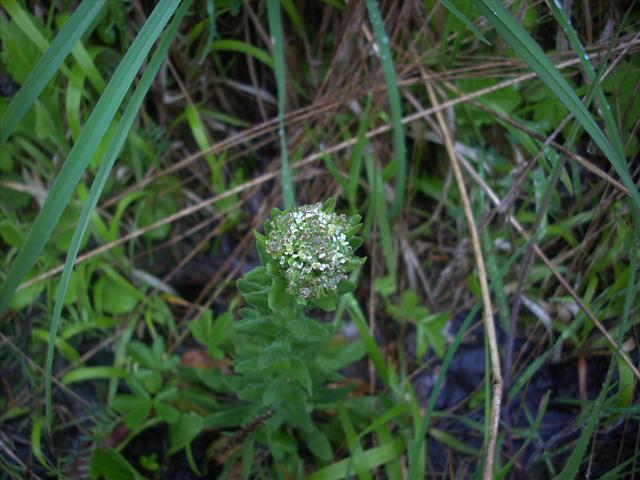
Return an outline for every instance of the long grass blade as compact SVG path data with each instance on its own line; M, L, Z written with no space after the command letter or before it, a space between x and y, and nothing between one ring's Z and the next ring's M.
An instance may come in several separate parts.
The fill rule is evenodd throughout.
M366 4L373 31L378 49L389 100L394 136L395 164L395 194L393 203L390 213L393 216L397 214L403 206L406 187L407 169L406 151L399 90L388 37L385 31L383 20L376 0L367 0Z
M50 236L62 213L69 201L76 186L105 134L134 78L151 48L179 4L179 0L168 0L159 3L143 26L130 48L125 55L89 118L80 136L63 165L51 189L44 205L33 225L0 290L0 312L5 310L18 285L34 263Z
M592 435L600 416L600 412L603 406L612 376L614 362L610 366L598 397L592 402L590 414L586 424L583 429L577 443L563 469L556 478L559 480L573 480L577 474Z
M29 74L25 82L12 100L0 124L0 144L5 143L34 102L57 71L59 67L78 41L91 25L94 20L105 4L107 0L84 0L74 12L44 53L39 59Z
M568 83L546 56L540 47L523 27L516 21L508 10L498 0L477 0L476 5L479 10L494 27L499 34L530 67L574 116L602 151L618 174L626 187L636 206L640 209L640 194L630 175L624 158L613 147L593 117Z
M49 336L45 373L45 405L47 425L51 426L51 415L52 371L56 339L60 321L63 304L76 258L90 222L91 217L117 157L125 141L145 97L167 54L168 50L176 35L180 24L191 4L191 0L185 0L181 5L163 37L130 100L111 140L106 150L104 158L95 177L87 200L83 208L69 248L56 298Z
M620 156L624 156L624 147L613 113L601 87L599 82L599 78L591 62L587 53L570 21L567 17L563 9L559 7L555 0L548 3L555 18L565 34L571 46L577 53L589 81L593 82L593 86L596 98L601 110L605 126L614 147ZM603 63L602 68L607 64ZM624 21L620 26L624 25Z
M441 0L441 2L446 9L457 18L464 23L475 36L480 40L487 45L491 45L491 44L464 13L463 13L449 0Z
M481 306L478 304L469 312L446 353L431 393L426 410L419 428L415 435L414 439L409 447L409 472L407 478L412 479L418 478L417 471L419 464L420 451L423 445L433 411L450 363L461 342L463 337L472 321L476 316Z
M286 94L285 71L284 52L282 28L280 4L277 0L268 0L267 4L269 28L271 33L278 98L278 119L281 154L281 176L284 205L285 209L289 209L295 205L295 195L289 163L284 119L286 104Z

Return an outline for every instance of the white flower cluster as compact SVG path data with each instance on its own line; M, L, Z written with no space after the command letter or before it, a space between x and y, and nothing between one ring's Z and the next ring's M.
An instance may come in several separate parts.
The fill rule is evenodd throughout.
M289 293L305 299L311 299L323 294L333 294L339 283L347 278L346 272L353 255L346 233L350 227L346 216L323 211L321 202L313 205L301 206L274 218L264 248L280 268L286 278Z

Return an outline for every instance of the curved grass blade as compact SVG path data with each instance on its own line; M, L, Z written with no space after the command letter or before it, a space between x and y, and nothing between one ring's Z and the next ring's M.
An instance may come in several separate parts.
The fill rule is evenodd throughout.
M16 127L63 62L74 46L90 26L105 4L107 0L84 0L56 36L42 56L38 60L24 83L11 102L0 124L0 144L5 143Z
M143 26L133 43L125 55L90 116L80 136L63 165L51 189L44 205L33 225L0 290L0 312L4 311L22 279L34 263L51 234L73 193L75 188L107 130L144 60L169 19L179 4L179 0L168 0L159 3Z
M384 24L376 0L366 0L366 5L378 49L389 100L394 135L395 167L395 191L394 200L390 213L393 217L399 212L403 205L406 186L407 168L406 153L399 90L388 38L384 29Z
M55 470L52 465L44 454L42 448L42 428L44 424L44 418L39 416L33 423L31 433L31 447L33 455L44 468L46 468L49 474L54 474Z
M397 439L392 442L363 451L361 455L362 463L363 468L370 470L398 458L402 453L404 449L402 440ZM315 472L309 476L309 480L340 480L348 477L350 465L354 458L350 457L327 466Z
M418 474L420 451L423 445L438 395L439 394L450 363L461 342L463 337L472 321L476 316L481 306L478 304L469 312L450 346L444 358L429 399L427 409L422 419L422 421L413 441L409 447L409 472L407 478L412 479L419 478Z
M589 417L573 450L563 469L557 477L557 480L573 480L576 476L580 467L583 458L591 439L592 434L596 426L600 416L600 412L603 406L612 376L614 362L611 362L605 379L598 397L592 402Z
M71 371L64 375L61 382L66 385L76 382L98 379L125 378L128 373L126 370L107 366L93 366L89 367L81 367Z
M452 14L457 18L464 23L475 36L485 44L490 46L491 44L482 34L471 21L466 15L456 8L450 0L441 0L441 2L450 12Z
M75 261L83 239L87 231L91 217L117 157L125 141L142 103L167 54L168 50L176 35L180 24L191 4L191 0L185 0L177 11L173 20L165 33L128 104L112 138L106 150L105 156L94 179L88 198L83 208L69 248L56 298L51 326L50 330L45 371L45 404L47 425L51 425L51 393L53 360L55 351L55 344L61 316L62 307Z
M624 158L613 147L588 110L565 79L548 59L542 50L525 29L516 21L508 10L498 0L477 0L476 5L479 10L494 27L499 34L505 41L530 67L574 116L605 155L622 180L636 206L640 209L640 194L630 175Z
M610 137L614 147L620 156L624 156L624 148L622 139L610 106L599 83L601 77L596 72L591 62L587 53L570 21L562 8L560 8L556 2L548 2L554 16L569 41L570 45L577 53L589 81L593 83L592 87L601 110L606 130ZM617 38L620 33L622 28L626 23L623 19L614 38ZM601 68L607 64L604 61ZM630 13L629 9L625 17Z
M240 53L250 56L263 63L272 69L274 68L274 59L266 52L255 46L243 41L231 39L221 39L212 42L211 49L212 52L219 51L228 51Z
M281 175L284 205L285 209L289 209L295 205L295 194L289 164L284 119L286 99L285 69L283 40L281 19L280 4L277 0L268 0L267 4L269 28L271 33L276 80L278 96L278 118L281 153Z

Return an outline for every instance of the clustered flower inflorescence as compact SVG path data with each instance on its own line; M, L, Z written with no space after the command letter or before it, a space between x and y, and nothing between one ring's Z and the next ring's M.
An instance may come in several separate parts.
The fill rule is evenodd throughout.
M322 203L295 208L272 218L265 244L265 251L271 258L286 280L288 293L304 300L312 299L322 296L335 294L339 284L347 279L347 274L357 265L359 260L353 253L353 246L350 238L357 229L359 218L344 216L324 208Z

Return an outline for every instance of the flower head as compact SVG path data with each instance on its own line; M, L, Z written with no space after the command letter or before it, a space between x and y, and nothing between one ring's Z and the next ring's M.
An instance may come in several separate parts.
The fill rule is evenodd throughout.
M295 208L287 212L276 212L267 229L267 236L264 246L266 252L287 282L287 291L301 299L308 300L336 293L339 284L347 278L347 274L362 262L354 255L353 250L358 243L353 237L359 226L359 216L349 217L334 213L329 204L318 203Z

